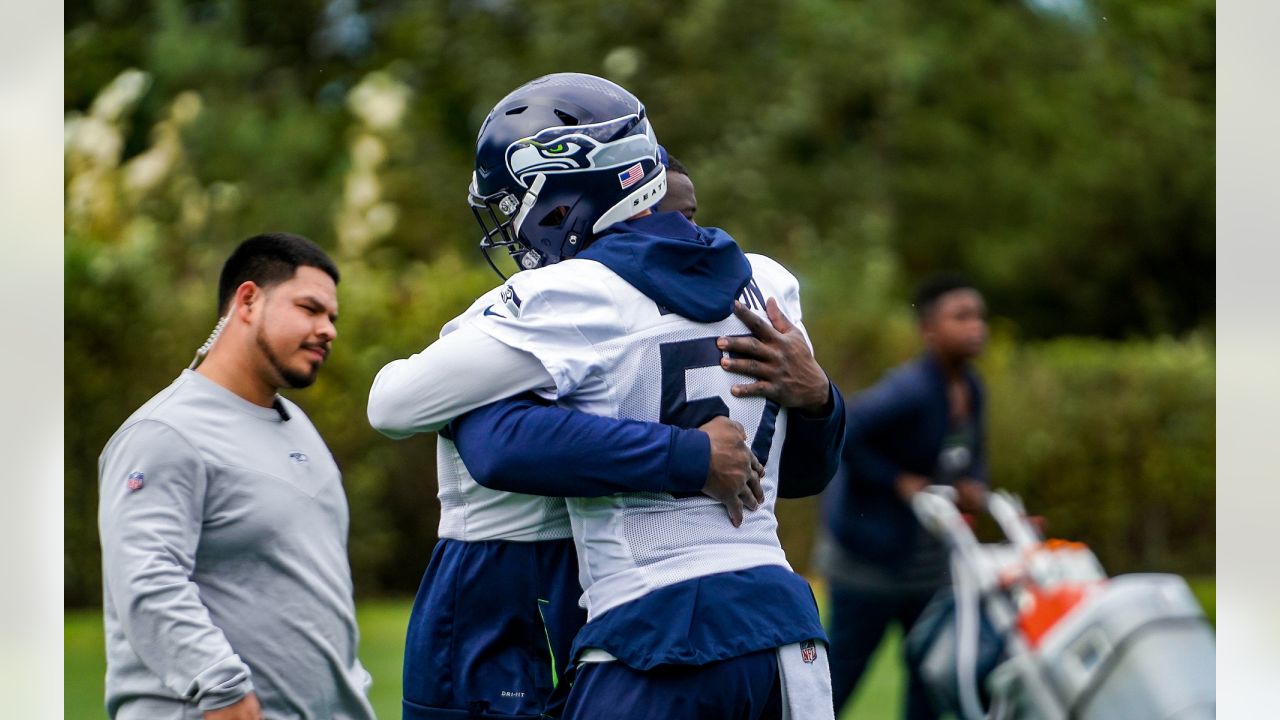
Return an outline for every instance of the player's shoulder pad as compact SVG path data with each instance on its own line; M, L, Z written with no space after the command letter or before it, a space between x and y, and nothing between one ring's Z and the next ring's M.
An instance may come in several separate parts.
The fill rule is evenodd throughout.
M745 256L752 266L753 272L758 282L762 279L776 282L781 285L793 285L798 286L798 280L790 271L777 261L767 256L756 253L746 253Z
M609 288L608 280L612 273L599 263L583 260L569 259L551 266L515 273L497 292L496 302L482 310L482 315L501 314L513 319L557 313L578 313L612 305L613 296Z
M498 301L499 294L506 285L502 284L495 287L480 295L466 310L447 322L442 326L439 336L443 337L455 331L471 319L482 315L486 308Z
M798 304L799 298L799 282L795 275L775 260L765 255L754 253L746 253L746 257L752 266L753 278L766 297L775 297L784 306L784 310L788 310L789 305Z

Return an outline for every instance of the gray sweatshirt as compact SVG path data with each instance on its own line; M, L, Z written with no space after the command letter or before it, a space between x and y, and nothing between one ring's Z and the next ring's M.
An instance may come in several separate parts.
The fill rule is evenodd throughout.
M231 705L250 691L256 692L266 718L372 719L367 693L371 679L356 657L358 640L347 549L348 509L337 464L313 425L296 405L280 397L288 421L277 410L254 405L197 373L188 370L134 413L109 441L100 458L99 526L103 557L107 713L115 719L199 719L203 711Z

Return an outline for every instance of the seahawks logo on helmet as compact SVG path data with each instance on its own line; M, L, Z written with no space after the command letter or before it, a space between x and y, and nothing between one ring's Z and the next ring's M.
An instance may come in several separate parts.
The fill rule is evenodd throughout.
M575 134L569 134L547 141L539 141L537 137L524 139L510 146L507 153L507 161L511 174L524 188L529 186L529 177L537 173L548 172L560 172L590 169L589 153L600 145L586 136ZM538 136L547 135L546 130Z
M614 141L610 140L641 120L636 114L588 125L551 127L541 131L534 136L518 140L507 147L506 160L509 172L523 187L528 188L533 176L539 173L575 172L608 168L634 162L641 157L651 156L656 152L657 142L650 128L642 135L634 135Z

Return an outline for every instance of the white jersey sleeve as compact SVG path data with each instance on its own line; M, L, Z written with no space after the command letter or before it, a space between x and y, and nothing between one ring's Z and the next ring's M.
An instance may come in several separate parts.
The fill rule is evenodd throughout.
M499 288L482 296L465 312L445 325L440 339L417 354L388 363L377 375L370 390L367 413L370 424L385 435L398 439L418 433L436 431L461 414L487 404L531 390L552 387L552 380L536 357L515 347L497 341L473 327L468 320L483 313L497 300Z
M481 295L463 312L446 323L441 329L440 334L442 338L463 326L473 317L480 315L486 307L492 304L503 286L498 286Z
M599 373L605 364L596 347L599 342L623 334L624 322L608 285L600 279L602 267L589 261L565 261L554 266L518 273L500 290L498 300L470 319L470 325L504 344L530 354L538 359L554 382L555 397L571 395L591 376Z

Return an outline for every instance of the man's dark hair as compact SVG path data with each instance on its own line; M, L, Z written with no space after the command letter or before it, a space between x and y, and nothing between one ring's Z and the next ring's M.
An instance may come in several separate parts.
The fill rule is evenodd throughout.
M675 172L691 178L689 171L683 163L673 156L667 153L666 160L667 168L669 172Z
M917 317L920 321L925 320L934 309L942 296L953 291L963 289L976 289L972 283L962 274L955 272L948 271L929 276L918 285L913 297L912 303Z
M338 269L326 253L317 245L305 237L288 233L268 233L253 236L242 242L225 262L220 275L218 301L219 315L224 315L237 288L246 281L253 281L262 288L291 279L299 266L315 267L325 272L337 283L339 279Z

